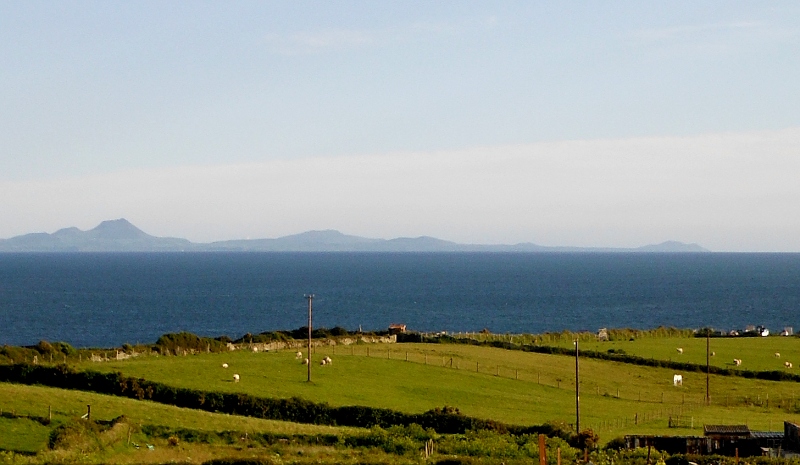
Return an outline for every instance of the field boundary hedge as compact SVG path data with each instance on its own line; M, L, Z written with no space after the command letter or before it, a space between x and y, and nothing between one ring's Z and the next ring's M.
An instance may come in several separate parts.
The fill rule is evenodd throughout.
M545 354L570 356L574 357L575 353L573 349L561 347L544 345L519 344L503 341L481 341L469 338L455 338L450 336L426 337L418 335L409 335L402 338L398 338L398 342L409 343L447 343L499 348L503 349ZM682 371L706 373L706 365L691 363L649 358L633 355L588 350L580 352L580 357L652 367L665 368ZM779 370L761 371L732 369L713 366L708 366L708 373L723 376L736 376L746 378L773 381L787 381L800 382L800 375Z
M388 409L360 406L331 406L326 403L317 403L296 397L286 399L258 397L240 393L223 393L175 387L141 378L127 377L120 372L106 373L91 371L79 371L66 365L48 366L25 364L0 365L0 381L30 385L40 385L64 389L95 392L102 394L145 400L186 408L266 419L312 424L369 428L375 426L385 428L415 424L425 428L430 428L441 434L461 434L471 430L488 430L500 433L523 434L545 434L549 436L564 436L565 432L548 424L535 426L520 426L466 416L453 407L438 408L419 414L406 413Z

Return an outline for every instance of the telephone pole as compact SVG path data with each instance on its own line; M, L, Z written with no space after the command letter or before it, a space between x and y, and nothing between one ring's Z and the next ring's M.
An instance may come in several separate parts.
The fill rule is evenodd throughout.
M311 382L311 363L312 365L311 356L312 332L312 303L314 296L313 294L308 294L304 296L308 301L308 334L307 357L308 362L307 367L308 376L307 378L307 382Z
M575 391L576 413L576 433L580 435L580 411L579 388L579 343L576 337L575 344Z
M706 405L710 405L709 375L710 357L709 353L710 349L710 329L707 329L706 333L707 345L706 369Z

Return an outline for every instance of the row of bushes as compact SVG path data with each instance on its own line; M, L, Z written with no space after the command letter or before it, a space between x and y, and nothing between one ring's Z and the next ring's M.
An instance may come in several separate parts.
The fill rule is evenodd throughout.
M170 333L162 335L156 342L154 349L163 354L177 354L181 350L199 352L223 352L228 350L227 345L228 339L224 337L216 338L201 337L189 332L181 332L179 333Z
M139 345L123 344L121 350L126 353L153 351L163 354L176 354L184 352L223 352L228 350L227 343L264 343L288 341L297 339L304 340L308 338L308 327L302 327L292 330L286 330L265 332L255 335L248 333L236 340L224 335L215 338L199 336L189 332L169 333L160 336L154 345ZM79 350L65 342L50 342L43 340L34 345L23 347L3 345L0 349L0 363L9 361L13 363L25 360L32 360L34 356L55 356L59 359L64 356L72 358L77 358L80 352L90 353L93 351L86 349ZM388 334L388 331L363 333L350 331L338 326L330 329L322 327L312 330L312 339L327 339L339 337L354 337L364 335L380 336Z
M503 341L516 342L520 344L546 345L554 343L578 341L596 341L599 335L588 331L573 332L566 330L559 332L547 332L539 334L495 334L485 329L479 332L465 334L470 338L482 341ZM690 338L696 335L696 330L690 329L660 326L652 329L612 328L607 329L605 336L610 341L626 341L643 338ZM419 340L419 333L407 333L405 338ZM465 333L456 333L460 335Z
M234 444L241 442L246 436L247 440L263 446L276 444L284 441L296 444L311 445L336 445L339 441L339 437L332 434L279 434L266 432L248 433L237 431L209 431L184 428L172 428L167 426L146 424L141 426L141 432L150 437L168 439L173 437L183 442L209 444L217 443Z
M247 442L264 446L282 442L294 444L336 446L352 448L380 449L387 453L398 455L416 454L427 446L440 455L494 458L516 458L539 459L538 435L521 435L515 436L488 431L468 432L462 435L440 435L430 429L425 429L418 425L413 424L408 426L395 426L388 428L374 427L365 434L358 434L338 436L334 435L277 435L270 433L250 433L245 439L245 433L233 431L212 432L148 425L143 426L141 431L151 437L166 439L174 438L180 441L192 443L209 443L220 442L228 444ZM549 464L556 465L557 449L561 449L562 459L568 463L574 462L579 451L560 438L547 438L546 445Z
M379 426L385 428L397 425L406 426L416 424L443 434L463 433L472 430L489 430L501 433L562 435L570 438L569 433L547 425L524 427L465 416L456 409L449 407L435 409L419 414L405 413L388 409L359 406L332 407L325 403L317 403L299 398L282 399L257 397L246 394L224 393L178 388L139 378L127 377L119 373L102 373L91 371L78 371L66 365L48 366L25 364L0 365L0 381L27 384L37 384L65 389L80 390L153 401L174 406L253 417L303 423L364 427ZM575 435L576 440L584 436Z
M248 333L233 342L240 343L266 343L278 341L300 340L304 340L308 338L308 327L304 326L293 330L284 330L264 332L254 335ZM339 326L336 326L330 329L323 327L312 329L312 339L327 339L341 337L356 337L365 335L376 336L383 336L388 334L388 331L367 332L351 331Z
M491 347L537 353L571 356L575 355L574 349L554 346L523 344L517 344L504 341L481 341L470 338L455 338L450 336L428 337L413 335L402 338L402 342L449 343ZM682 371L706 373L706 365L684 362L656 359L626 354L621 351L613 351L605 352L588 350L579 352L581 357L652 367L667 368ZM774 381L789 381L800 382L800 375L780 370L760 371L731 369L716 366L708 366L709 373L724 376L737 376L747 378Z
M58 356L59 358L65 355L70 357L75 355L79 352L68 343L62 342L55 342L51 343L43 340L33 346L22 347L3 345L0 349L0 362L4 359L15 360L20 360L28 358L33 358L33 356Z

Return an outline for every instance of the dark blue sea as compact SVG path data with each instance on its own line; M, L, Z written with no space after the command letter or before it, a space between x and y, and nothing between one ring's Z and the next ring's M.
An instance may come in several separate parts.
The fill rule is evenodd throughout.
M800 330L800 254L697 254L557 253L521 254L462 253L191 253L83 254L0 254L0 344L31 345L41 340L64 341L78 347L110 347L128 343L151 343L166 332L189 331L199 335L239 337L247 333L296 328L307 325L307 294L313 293L314 326L371 330L384 329L391 323L406 323L410 329L425 331L478 331L485 328L497 333L593 330L603 327L653 328L661 325L688 328L709 326L720 329L744 328L748 324L763 324L774 331L790 325Z

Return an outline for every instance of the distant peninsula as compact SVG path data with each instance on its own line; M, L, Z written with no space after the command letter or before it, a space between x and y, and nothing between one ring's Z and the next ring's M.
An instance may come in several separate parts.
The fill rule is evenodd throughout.
M147 234L125 219L104 221L91 230L83 231L74 227L61 229L53 233L33 233L0 240L0 253L21 252L396 252L521 252L536 253L559 252L584 253L701 253L710 251L700 246L673 241L633 248L553 247L527 243L504 245L461 244L426 236L413 238L375 239L343 234L334 230L312 231L272 239L232 240L207 243L194 243L182 238L158 237Z

